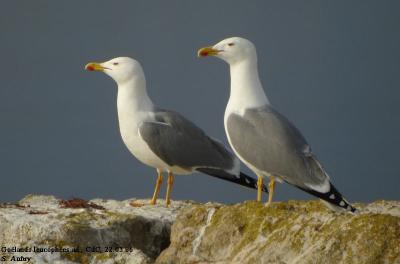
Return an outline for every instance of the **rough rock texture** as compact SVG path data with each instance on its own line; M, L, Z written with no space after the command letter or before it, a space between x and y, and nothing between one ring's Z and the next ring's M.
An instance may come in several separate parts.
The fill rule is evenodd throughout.
M234 205L224 205L212 203L202 204L174 201L170 208L166 208L162 200L158 206L140 205L148 203L148 200L137 200L132 204L132 200L121 201L96 199L88 202L81 200L61 201L51 196L29 195L16 204L0 204L0 263L11 263L13 257L23 261L30 259L30 263L141 263L177 264L204 263L255 263L364 263L393 263L400 264L400 202L379 201L368 205L355 204L361 210L356 214L330 212L320 201L300 201L278 202L267 208L257 202L246 202ZM39 253L33 252L35 248L44 251L57 251ZM9 252L25 250L32 252Z
M156 263L170 264L209 263L306 263L360 263L364 264L391 263L400 263L400 202L379 201L368 205L355 204L361 210L356 214L330 212L320 201L290 201L274 203L268 208L257 202L247 202L230 206L225 206L212 204L200 205L193 205L182 210L172 228L171 245L157 258Z
M169 243L171 225L180 209L192 203L186 202L174 202L170 208L166 208L162 200L160 205L152 206L147 205L139 207L141 203L145 204L149 201L136 200L134 206L129 205L133 200L120 201L96 199L82 205L88 208L61 208L71 206L79 206L80 201L74 203L62 202L51 196L45 196L29 195L16 204L0 204L0 261L6 260L11 261L17 257L32 258L30 263L151 263ZM34 248L48 251L60 249L78 252L47 252L41 253L33 252ZM31 252L6 252L20 249ZM79 246L79 250L75 249Z

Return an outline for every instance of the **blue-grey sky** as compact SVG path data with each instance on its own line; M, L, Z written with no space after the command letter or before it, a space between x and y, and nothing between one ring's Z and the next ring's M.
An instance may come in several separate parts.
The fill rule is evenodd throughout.
M223 126L223 115L229 92L228 66L218 59L196 59L196 49L231 36L242 36L255 42L259 57L259 70L264 87L272 104L300 129L327 170L338 189L351 201L370 201L378 199L400 199L399 138L400 130L399 107L400 87L400 3L395 1L173 1L4 1L0 10L0 110L0 176L1 184L0 201L15 201L30 193L51 194L58 197L111 198L151 197L156 176L154 170L138 162L128 151L120 139L116 111L116 84L104 74L84 72L84 65L90 61L101 61L120 56L131 56L140 61L146 74L149 93L155 103L164 108L178 111L201 127L210 135L226 142ZM255 198L256 192L205 175L196 174L189 176L176 176L172 199L210 200L231 203ZM308 199L312 197L292 187L279 184L276 189L275 200Z

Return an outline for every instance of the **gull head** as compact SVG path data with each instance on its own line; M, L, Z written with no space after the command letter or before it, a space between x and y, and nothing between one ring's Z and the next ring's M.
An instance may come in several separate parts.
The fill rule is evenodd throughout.
M99 71L103 72L108 75L113 79L114 79L117 84L122 84L134 78L143 76L143 71L141 66L139 62L129 57L118 57L102 63L94 62L88 63L85 67L86 70L91 71Z
M257 60L256 50L254 44L248 40L240 37L232 37L223 40L212 46L202 48L198 50L198 57L202 57L213 56L217 57L225 61L231 65L241 62L245 60Z

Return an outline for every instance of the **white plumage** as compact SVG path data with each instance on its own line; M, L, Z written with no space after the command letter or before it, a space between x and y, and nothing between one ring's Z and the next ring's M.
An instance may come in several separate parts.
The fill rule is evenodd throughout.
M326 201L338 207L353 211L355 210L342 196L330 182L330 178L312 152L307 142L295 126L291 122L272 107L264 91L258 75L257 56L254 44L244 38L232 37L221 41L213 46L199 49L198 56L215 56L229 63L231 80L230 95L224 118L224 126L228 140L235 153L250 169L256 173L262 183L262 177L270 177L270 192L268 204L272 203L272 197L276 180L289 183Z

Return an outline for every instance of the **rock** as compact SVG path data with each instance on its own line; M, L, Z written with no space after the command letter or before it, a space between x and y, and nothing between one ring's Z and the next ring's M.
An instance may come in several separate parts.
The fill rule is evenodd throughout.
M210 204L189 206L183 209L172 226L171 243L169 247L161 253L155 262L160 264L197 263L239 263L248 264L264 263L360 263L364 264L389 263L400 263L400 202L379 201L368 205L355 204L360 209L357 214L345 213L334 213L330 211L319 201L291 201L287 202L277 202L266 208L262 204L255 202L246 202L230 206Z
M89 201L78 199L62 201L52 196L30 195L15 204L0 204L0 261L30 261L30 263L133 263L185 264L196 263L252 263L374 263L400 263L400 202L390 201L379 201L367 205L355 204L361 210L356 214L330 212L320 201L299 201L277 202L266 208L262 204L251 201L233 205L224 205L215 203L199 204L191 202L173 201L171 208L166 208L162 199L157 206L143 205L149 200L129 200L121 201L96 199Z
M11 261L24 258L30 258L31 263L151 263L170 242L170 228L180 209L190 205L190 202L184 202L174 201L170 208L166 208L161 200L160 205L152 206L147 205L139 206L149 201L139 200L131 206L131 200L120 201L95 199L88 202L78 199L71 201L61 201L52 196L29 195L16 204L0 204L0 239L1 243L0 261L6 260ZM48 251L40 253L32 251ZM11 252L16 250L25 252ZM75 250L76 252L66 252Z

